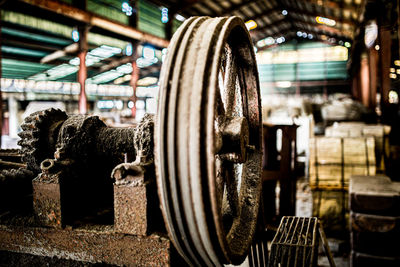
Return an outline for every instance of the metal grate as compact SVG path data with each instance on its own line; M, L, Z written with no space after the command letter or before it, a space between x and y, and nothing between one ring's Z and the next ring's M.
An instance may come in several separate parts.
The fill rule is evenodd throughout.
M277 232L271 244L270 265L268 266L301 266L306 267L313 266L317 266L318 246L318 219L314 217L312 218L303 217L285 216L282 219Z

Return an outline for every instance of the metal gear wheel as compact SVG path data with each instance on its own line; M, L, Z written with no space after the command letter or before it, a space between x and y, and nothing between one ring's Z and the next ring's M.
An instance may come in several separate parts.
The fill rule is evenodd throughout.
M18 134L21 138L17 145L21 145L22 161L26 163L29 170L37 173L41 172L40 163L47 158L52 158L55 150L55 145L57 141L57 135L59 128L68 117L66 113L58 109L51 108L46 110L36 112L26 117L21 127L23 131Z

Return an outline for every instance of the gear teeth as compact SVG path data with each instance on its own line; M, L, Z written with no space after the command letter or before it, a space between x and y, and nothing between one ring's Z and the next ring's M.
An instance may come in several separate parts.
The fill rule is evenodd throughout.
M23 131L19 133L18 132L18 136L21 138L33 138L37 135L36 133L38 132L34 131Z
M61 121L65 121L68 117L66 113L58 109L51 108L49 109L35 112L26 117L21 127L23 131L18 134L21 139L17 142L21 147L20 153L22 154L22 161L26 163L29 170L36 172L34 173L40 172L40 163L46 158L53 155L53 151L48 151L46 144L48 141L48 133L49 129L53 124Z

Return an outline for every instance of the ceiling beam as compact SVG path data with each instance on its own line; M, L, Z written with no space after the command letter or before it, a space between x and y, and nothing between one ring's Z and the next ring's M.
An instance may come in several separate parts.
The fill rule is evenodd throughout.
M348 24L352 26L355 26L356 22L352 19L343 19L331 16L324 14L317 14L313 12L310 12L306 10L298 9L290 7L286 7L287 12L288 10L288 15L291 16L291 13L295 13L300 15L304 15L314 17L321 16L321 15L325 17L336 21L337 22Z
M32 57L28 57L24 56L22 60L21 60L21 56L14 55L10 54L2 54L2 59L8 59L12 60L23 61L34 63L40 63L40 59L38 58ZM55 60L50 63L47 64L53 66L58 65L66 62L62 61Z
M305 31L305 32L314 34L316 38L316 36L326 35L326 36L347 41L352 41L353 39L343 35L339 35L331 32L324 32L318 28L314 27L308 28L304 27L298 28L300 27L295 27L300 31Z
M274 9L271 9L267 10L263 11L263 12L251 17L244 17L243 20L246 21L251 20L255 20L265 17L272 15L272 14L277 12L280 10Z
M44 57L40 60L40 63L48 63L52 61L65 56L69 54L74 54L78 52L79 45L77 44L79 43L74 43L70 45L61 50L56 51Z
M84 11L67 4L53 0L18 0L20 1L55 13L64 16L71 18L77 21L82 22L89 25L98 27L111 32L134 39L150 43L156 46L161 47L168 47L169 41L151 34L140 31L132 27L113 21L107 19L96 15L90 12Z
M353 33L348 31L343 31L337 28L331 27L328 26L315 23L306 22L306 21L298 19L294 19L294 22L297 23L311 27L316 28L322 31L328 32L329 33L338 35L343 36L350 39L353 39Z
M354 11L355 7L356 9L358 5L351 4L347 3L344 1L343 0L339 2L335 1L327 0L297 0L296 2L298 3L311 4L313 5L323 7L321 8L338 9L345 10ZM322 4L322 5L320 4L321 2Z
M232 5L219 15L220 16L224 16L229 15L233 12L238 10L252 3L255 3L263 1L261 0L257 0L253 1L251 0L247 0L249 1L245 1L238 4L234 4Z
M250 31L250 33L260 33L265 30L269 28L271 28L280 24L287 20L287 18L285 17L282 18L272 22L271 24L268 24L262 27L258 28L255 29ZM288 23L290 23L289 20Z
M133 61L132 57L122 57L124 58L112 60L111 62L105 65L102 65L99 69L99 73L105 72L110 70L116 68L121 65L132 62Z
M49 45L50 44L39 43L27 42L10 38L7 37L2 40L2 44L14 47L17 47L30 49L47 52L53 52L59 49L58 47Z

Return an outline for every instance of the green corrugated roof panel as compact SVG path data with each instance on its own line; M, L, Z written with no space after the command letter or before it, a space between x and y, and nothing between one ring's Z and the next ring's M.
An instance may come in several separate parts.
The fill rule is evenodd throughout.
M273 66L274 76L274 80L281 81L292 81L296 79L296 73L295 64L277 64Z
M280 45L276 48L279 50L295 50L296 48L296 46L297 44L293 42L289 42L282 45Z
M37 41L39 41L52 44L66 46L72 43L72 40L68 40L60 38L47 36L39 34L31 33L19 30L13 29L7 27L3 27L1 28L2 34L4 34L13 36L27 39Z
M139 30L153 34L162 38L165 38L164 24L161 21L161 11L158 6L143 0L139 0L138 10L139 14L138 27Z
M35 17L26 15L24 14L11 11L2 11L2 20L8 22L17 24L41 30L45 30L51 33L57 34L69 38L71 38L72 27L71 27Z
M18 60L8 59L3 58L2 61L2 66L6 66L7 65L11 66L24 67L28 67L35 68L39 70L46 70L53 67L52 65L36 63L34 62L22 61Z
M329 47L332 46L324 43L319 42L315 42L309 41L311 42L302 42L298 44L298 49L313 48Z
M4 44L1 48L2 52L10 54L20 55L25 56L37 57L40 58L46 56L48 53L40 51L22 48L6 46Z
M299 63L298 66L298 74L299 80L324 80L325 78L325 62L309 62L305 63Z
M268 82L273 81L274 78L273 73L273 64L264 64L262 65L258 65L258 70L261 84L263 82Z
M91 0L87 0L87 10L93 13L104 17L127 25L129 21L129 20L128 16L124 13L123 13L120 5L119 4L119 9L115 6L110 6L103 4L98 1Z
M71 42L65 42L66 46L72 43L71 36L72 31L72 27L70 27L49 21L45 20L19 13L8 11L3 11L2 16L3 20L12 23L29 27L40 30L45 30L51 33L66 37ZM88 42L92 44L100 46L100 45L105 44L112 46L118 47L122 49L126 47L127 42L114 38L90 32L89 31L88 38ZM46 42L61 42L63 39L55 37L46 37ZM36 38L41 38L40 35L31 34L31 39ZM16 34L20 34L19 31L13 30L12 29L12 33ZM28 37L22 36L25 38L30 38Z
M4 59L3 57L2 62L2 77L4 78L17 79L27 78L39 72L41 72L51 68L52 66L50 65L31 62L8 59Z

